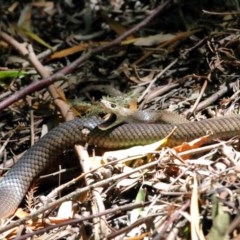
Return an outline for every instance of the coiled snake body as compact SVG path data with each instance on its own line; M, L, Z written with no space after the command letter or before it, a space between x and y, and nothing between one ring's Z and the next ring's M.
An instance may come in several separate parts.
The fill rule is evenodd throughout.
M96 126L103 122L97 118L77 119L61 124L52 130L37 142L34 146L29 149L4 177L0 183L0 218L4 218L13 214L25 195L33 179L37 176L50 164L52 159L57 158L64 149L68 149L77 143L84 143L108 149L115 149L128 147L136 145L141 145L148 144L161 139L168 135L173 129L175 125L171 124L155 124L137 123L123 124L111 129L104 131L99 130ZM194 122L189 122L178 124L176 129L171 136L168 143L171 146L178 145L185 141L189 141L201 136L211 133L209 140L218 139L228 139L240 134L240 116L233 116L216 118ZM87 128L90 132L87 136L83 130Z

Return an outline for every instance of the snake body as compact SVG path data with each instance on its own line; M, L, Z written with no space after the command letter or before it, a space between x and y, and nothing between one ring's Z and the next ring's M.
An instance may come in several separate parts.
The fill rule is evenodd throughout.
M83 143L108 149L115 149L129 147L136 145L141 145L148 144L161 139L168 135L174 128L175 124L157 124L135 123L123 124L111 129L104 131L99 130L96 126L103 122L97 118L79 119L77 118L73 120L62 124L54 128L27 151L5 176L0 183L0 218L5 218L13 213L21 202L27 191L33 179L37 176L56 158L65 150L78 143ZM171 136L168 142L169 146L178 145L185 141L189 141L206 134L210 134L209 141L216 139L228 139L240 134L240 116L233 116L209 119L196 122L189 122L178 124L176 129ZM89 129L90 133L86 134L85 128Z

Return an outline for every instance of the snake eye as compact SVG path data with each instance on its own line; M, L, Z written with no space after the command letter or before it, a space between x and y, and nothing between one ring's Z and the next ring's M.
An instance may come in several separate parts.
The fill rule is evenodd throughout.
M117 105L113 103L110 104L111 108L113 108L113 109L117 107Z

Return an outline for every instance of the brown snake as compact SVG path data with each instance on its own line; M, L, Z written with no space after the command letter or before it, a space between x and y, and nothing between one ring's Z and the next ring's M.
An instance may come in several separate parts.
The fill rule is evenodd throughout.
M136 145L141 145L148 144L161 139L168 135L173 129L175 125L171 124L156 124L136 123L122 124L110 130L102 131L95 127L103 121L94 118L82 119L77 119L61 124L52 130L37 142L34 146L29 149L4 177L0 183L0 218L4 218L14 213L20 203L25 195L33 179L39 175L45 167L51 164L52 159L56 158L65 150L77 143L83 143L109 149L115 149L128 147ZM218 139L228 139L240 134L240 116L233 115L233 116L209 119L196 122L189 122L178 124L176 129L171 136L168 143L171 146L178 145L185 141L189 141L201 136L211 133L209 140ZM89 129L90 133L86 135L81 131L85 128Z

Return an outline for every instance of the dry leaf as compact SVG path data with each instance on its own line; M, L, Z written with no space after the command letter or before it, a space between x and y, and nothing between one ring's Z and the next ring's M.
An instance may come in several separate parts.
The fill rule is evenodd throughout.
M184 142L184 143L179 146L173 148L176 152L181 153L185 151L186 151L198 148L203 145L207 143L208 141L209 143L209 135L208 135L201 137L189 142L189 143ZM191 155L189 154L185 155L183 155L180 157L184 160L189 159Z
M72 205L73 207L72 201L65 201L67 202L63 202L59 208L57 216L58 218L67 219L72 218L73 216L73 212Z
M153 46L163 42L169 41L175 38L177 36L172 34L167 34L159 33L161 34L151 35L153 36L142 37L135 40L134 45L139 46Z

